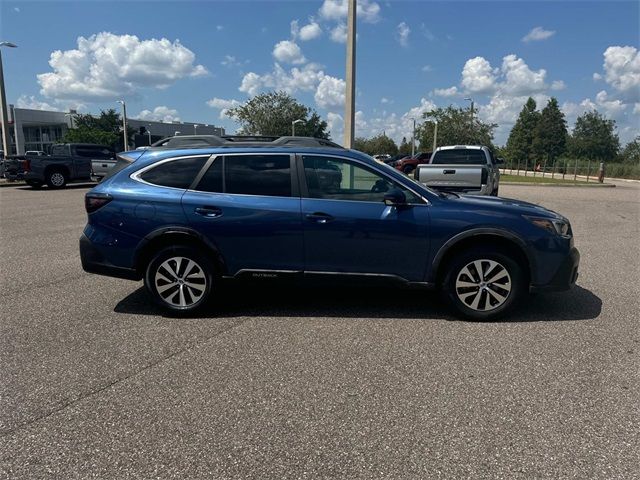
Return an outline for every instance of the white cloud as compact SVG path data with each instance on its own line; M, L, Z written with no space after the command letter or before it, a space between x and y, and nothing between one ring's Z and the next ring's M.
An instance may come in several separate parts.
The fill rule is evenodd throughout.
M634 106L633 110L633 114L640 114L640 103L635 103Z
M141 111L137 116L131 118L142 120L165 122L166 123L178 122L181 120L177 110L170 108L166 106L157 106L151 111L146 109Z
M242 61L238 60L235 56L229 55L225 55L224 59L221 62L220 61L221 65L231 68L232 67L240 67L244 64L248 63L248 61Z
M557 80L552 82L551 87L552 90L558 91L566 89L566 85L564 81L560 80Z
M462 75L462 86L471 93L484 93L492 91L494 89L496 80L496 74L488 61L484 57L477 56L477 57L467 60L463 68Z
M325 75L319 83L314 96L315 102L319 107L327 109L334 107L340 107L344 106L346 85L344 80L327 75Z
M225 99L214 97L206 102L207 105L212 108L219 109L219 118L224 119L228 110L242 104L239 101L234 99Z
M521 40L526 43L534 41L540 41L548 39L556 33L556 31L546 30L542 27L535 27L528 33Z
M636 101L640 100L640 52L636 47L630 46L609 46L604 53L604 61L603 68L605 73L604 77L605 81L615 89L618 93L629 101Z
M385 104L390 104L394 103L393 100L391 100L385 97L382 97L380 101L380 103Z
M331 31L330 36L331 40L337 43L346 43L347 37L347 29L346 24L340 23L334 27Z
M36 110L55 111L59 111L60 109L48 103L41 101L37 99L33 96L21 95L18 99L16 103L17 108L20 108Z
M89 100L112 99L135 94L142 88L164 88L183 78L201 76L208 73L203 65L195 65L195 54L177 41L172 42L164 38L160 39L142 40L132 35L116 35L106 31L86 38L81 36L77 40L77 49L62 51L58 50L51 53L49 64L54 72L39 74L38 79L42 94L48 97L60 99L85 99Z
M410 27L404 22L401 22L397 27L397 39L401 46L406 47L409 45L409 38L411 31Z
M542 69L534 71L530 69L523 59L519 58L515 55L511 54L504 57L501 71L506 80L501 84L501 89L505 92L517 95L531 94L543 91L547 88L545 82L546 70Z
M422 72L431 72L433 71L433 67L430 65L424 65L421 69Z
M247 73L243 78L239 90L251 96L253 96L266 89L283 90L288 93L292 94L298 91L314 91L322 78L324 74L319 65L312 63L308 64L301 68L295 67L288 71L276 63L272 72L261 75L251 72Z
M216 25L216 30L218 31L222 31L224 28L224 26L222 25Z
M628 107L625 103L618 99L610 98L606 91L602 90L596 96L596 103L605 114L606 115L611 118L616 118Z
M277 61L285 63L300 64L305 63L306 60L299 46L294 41L284 40L276 44L272 53L274 57Z
M429 41L433 41L437 38L435 36L427 26L423 23L421 25L421 29L423 36L429 40Z
M326 20L342 21L346 18L348 10L348 0L325 0L319 10L320 17ZM380 20L380 8L379 4L370 0L359 0L357 3L357 18L367 23L375 23Z
M322 34L322 30L320 26L317 22L313 21L312 22L302 27L299 32L299 39L302 41L308 41L317 38Z
M14 7L13 9L16 13L20 13L20 11L21 11L19 7Z
M294 40L298 37L300 29L299 25L299 21L296 19L290 22L290 28L291 36Z
M342 138L344 125L343 117L337 113L331 112L327 112L327 127L334 141L339 141L338 139Z
M436 96L445 97L453 97L458 95L459 93L458 89L456 86L452 86L452 87L444 89L434 89L432 93Z
M603 76L599 73L594 73L593 75L593 79L594 81L598 81L602 80Z

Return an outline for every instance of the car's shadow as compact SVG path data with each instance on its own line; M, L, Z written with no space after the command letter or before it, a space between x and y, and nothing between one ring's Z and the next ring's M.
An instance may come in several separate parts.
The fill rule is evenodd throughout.
M432 319L458 320L435 292L420 290L410 290L391 287L387 288L367 288L307 287L295 285L279 286L267 284L232 285L222 285L216 299L208 310L200 314L201 317L219 318L255 316L268 317L304 317ZM529 296L511 313L498 321L503 322L520 322L588 320L597 318L601 312L602 300L592 292L576 285L570 292ZM119 302L113 310L118 313L145 315L163 315L163 311L155 305L145 289L141 287Z
M58 189L54 188L50 188L45 185L40 188L34 188L28 185L15 185L14 189L15 188L18 190L36 192L64 192L65 190L88 189L95 187L98 183L76 183L67 185L63 188Z

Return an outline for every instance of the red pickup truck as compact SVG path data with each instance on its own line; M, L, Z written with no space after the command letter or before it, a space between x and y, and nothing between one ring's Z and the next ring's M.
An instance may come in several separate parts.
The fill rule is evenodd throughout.
M408 175L413 173L416 169L418 165L423 164L428 164L432 154L432 152L420 152L411 157L407 157L400 160L395 163L394 168Z

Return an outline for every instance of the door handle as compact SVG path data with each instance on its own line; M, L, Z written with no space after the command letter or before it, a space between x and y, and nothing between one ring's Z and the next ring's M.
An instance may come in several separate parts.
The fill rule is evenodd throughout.
M217 207L199 207L195 208L195 213L199 215L203 216L207 218L216 218L222 216L222 212L223 213L221 209Z
M456 172L456 170L443 170L443 174L455 174Z
M323 224L329 223L331 221L335 218L330 215L321 212L317 212L315 213L307 214L306 217L307 219L316 223Z

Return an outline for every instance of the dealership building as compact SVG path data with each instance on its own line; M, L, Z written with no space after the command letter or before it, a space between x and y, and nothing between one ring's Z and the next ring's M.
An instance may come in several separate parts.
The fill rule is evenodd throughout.
M75 111L66 112L37 110L17 108L10 104L8 109L9 119L9 136L10 154L23 154L29 150L38 150L50 153L52 145L61 142L67 130L73 127L73 118ZM149 144L169 136L201 134L221 136L225 134L224 128L202 123L182 122L165 122L127 118L127 126L137 131L132 140L136 147Z

